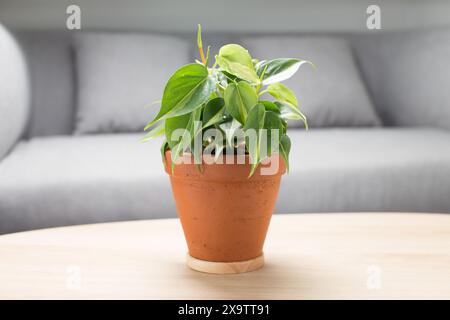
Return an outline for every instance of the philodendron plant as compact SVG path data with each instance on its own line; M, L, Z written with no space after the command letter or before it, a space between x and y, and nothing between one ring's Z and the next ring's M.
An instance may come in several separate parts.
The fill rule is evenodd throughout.
M181 67L172 75L166 84L161 102L161 108L156 116L144 129L149 132L143 137L143 142L161 135L166 137L161 148L163 159L166 151L171 150L172 167L185 152L191 152L195 162L201 166L203 154L207 152L217 157L222 154L236 153L240 150L249 155L251 164L250 177L259 164L274 153L279 152L287 166L291 143L287 133L288 120L300 120L308 128L306 116L299 110L296 95L280 82L291 77L302 64L311 62L294 58L282 58L260 61L253 58L245 48L237 44L228 44L221 47L212 65L209 45L204 54L201 33L201 28L199 24L197 42L201 60ZM265 100L260 97L265 93L271 96L272 100Z

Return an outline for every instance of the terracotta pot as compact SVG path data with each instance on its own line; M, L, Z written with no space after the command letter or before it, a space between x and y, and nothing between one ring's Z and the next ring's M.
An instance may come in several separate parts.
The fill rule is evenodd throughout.
M250 166L247 155L245 164L217 164L203 164L203 172L200 172L195 164L176 164L172 174L170 151L166 151L166 167L165 168L170 177L173 192L189 251L189 255L197 259L215 262L236 262L249 260L262 256L262 249L278 193L281 177L286 171L285 163L279 155L273 155L271 160L278 160L278 168L273 175L263 175L261 170L271 165L260 165L256 170L253 176L249 179ZM209 155L204 155L203 161L210 163L213 158ZM191 160L191 154L185 154L183 160Z

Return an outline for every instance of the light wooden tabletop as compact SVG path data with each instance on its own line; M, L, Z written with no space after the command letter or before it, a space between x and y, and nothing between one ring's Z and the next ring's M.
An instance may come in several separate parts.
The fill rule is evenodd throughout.
M214 275L201 273L191 270L185 265L186 247L179 222L175 219L100 224L42 230L0 236L0 298L51 298L64 299L69 298L192 299L235 299L388 298L450 298L450 215L431 214L355 213L351 214L320 214L276 215L272 220L265 248L266 266L258 271L235 275Z

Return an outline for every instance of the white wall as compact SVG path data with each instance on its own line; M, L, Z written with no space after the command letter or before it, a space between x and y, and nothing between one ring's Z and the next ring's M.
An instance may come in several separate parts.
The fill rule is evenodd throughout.
M379 4L382 11L382 29L387 30L444 25L450 25L450 1L442 0L381 0L377 1L357 0L298 0L273 0L267 1L245 0L85 0L0 0L0 21L13 29L65 29L66 7L70 4L79 4L82 11L82 28L87 29L118 29L141 30L193 31L198 23L202 23L207 31L263 31L366 31L366 9L369 4Z

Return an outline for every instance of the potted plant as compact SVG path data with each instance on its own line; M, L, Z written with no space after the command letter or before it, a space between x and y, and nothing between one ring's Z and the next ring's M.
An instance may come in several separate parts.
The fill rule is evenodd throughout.
M307 61L291 58L284 58L260 61L253 59L246 49L236 43L222 46L212 62L209 46L204 53L199 25L197 42L201 61L183 66L172 75L165 86L159 112L144 130L149 130L143 141L162 135L166 135L161 150L165 169L170 177L173 193L189 250L188 265L195 270L214 273L235 273L255 270L263 265L263 246L278 192L281 177L288 167L291 143L287 134L288 120L301 120L307 126L306 117L300 112L295 94L280 82L292 76ZM270 96L271 100L261 99L263 94Z

